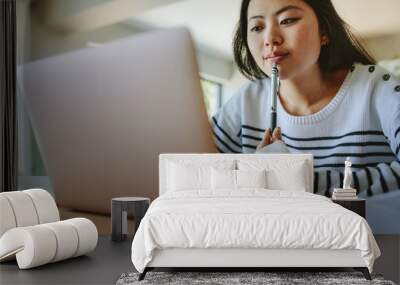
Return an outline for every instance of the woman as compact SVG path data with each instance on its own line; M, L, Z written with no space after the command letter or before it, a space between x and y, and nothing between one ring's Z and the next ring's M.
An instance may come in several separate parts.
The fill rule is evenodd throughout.
M243 0L241 8L240 18L234 40L234 56L239 69L251 82L245 85L213 118L213 127L217 146L221 152L251 153L277 140L283 140L291 153L312 153L314 157L315 178L314 183L314 192L328 196L332 194L333 188L341 186L343 179L343 168L346 157L351 157L353 185L360 192L359 196L369 196L400 188L400 81L381 68L375 65L374 61L361 46L338 15L330 0ZM270 103L269 94L271 67L275 62L278 67L281 82L277 110L277 128L271 134L269 118Z

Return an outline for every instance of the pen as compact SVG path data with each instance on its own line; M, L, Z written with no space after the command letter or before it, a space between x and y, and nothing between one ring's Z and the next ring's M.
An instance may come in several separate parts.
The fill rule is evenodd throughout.
M277 106L277 98L279 86L279 77L277 65L275 62L272 67L271 82L271 91L270 89L271 97L271 128L272 134L276 127L277 121L277 112L276 114Z

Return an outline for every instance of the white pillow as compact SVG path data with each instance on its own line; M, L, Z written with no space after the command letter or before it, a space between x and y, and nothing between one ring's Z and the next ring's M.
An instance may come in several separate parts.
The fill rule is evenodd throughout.
M226 189L238 190L242 188L266 188L266 170L252 170L248 171L242 170L221 170L212 168L211 173L211 187L213 190Z
M168 189L175 191L182 191L190 189L210 189L209 174L210 168L205 167L201 167L185 166L173 163L170 163L168 170L169 173L168 178Z
M197 189L202 189L211 190L211 168L230 170L235 168L235 161L222 161L210 162L206 163L203 161L196 162L190 161L177 161L175 162L169 161L167 165L167 191L181 191Z
M213 190L224 189L236 189L236 170L224 170L212 168L211 171L211 187Z
M234 170L236 171L237 183L237 187L240 188L267 188L267 173L265 169L261 170L249 170L251 171L243 170Z
M265 169L267 172L267 189L279 190L306 191L310 187L308 180L309 172L307 162L303 160L299 161L289 160L276 160L272 161L268 160L260 160L258 159L254 160L238 160L238 170L260 170Z

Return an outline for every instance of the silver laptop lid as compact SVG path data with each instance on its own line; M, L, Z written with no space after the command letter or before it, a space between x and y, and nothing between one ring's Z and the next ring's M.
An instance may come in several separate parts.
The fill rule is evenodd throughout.
M94 48L89 48L33 62L24 67L24 86L26 103L38 144L59 205L79 210L109 213L111 198L119 196L145 196L154 199L158 194L158 154L163 153L193 153L216 152L204 104L192 40L187 30L181 28L147 33L127 38Z

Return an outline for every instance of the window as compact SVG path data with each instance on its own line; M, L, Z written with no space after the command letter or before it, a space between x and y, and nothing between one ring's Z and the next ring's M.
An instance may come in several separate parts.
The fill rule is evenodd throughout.
M222 84L209 80L205 79L201 79L201 84L203 91L205 104L206 108L209 118L211 118L219 109L222 105Z

